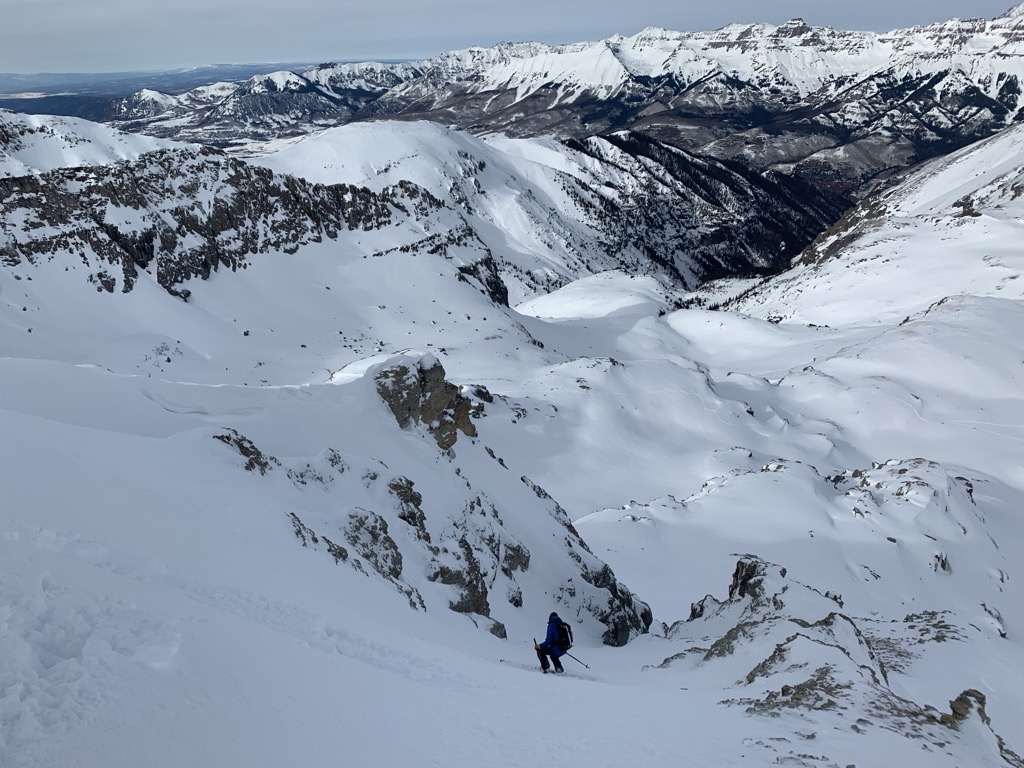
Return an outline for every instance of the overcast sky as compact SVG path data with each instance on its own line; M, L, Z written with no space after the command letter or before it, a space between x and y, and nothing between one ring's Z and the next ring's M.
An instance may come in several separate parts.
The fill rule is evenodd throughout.
M712 30L731 22L781 22L799 16L811 24L847 29L883 31L958 17L995 18L1013 5L1012 0L854 0L839 2L816 0L710 0L694 4L672 0L35 0L33 0L0 0L0 72L24 73L158 70L227 63L310 62L381 58L425 58L449 50L499 42L533 40L556 44L600 39L616 33L632 35L648 25L688 31Z

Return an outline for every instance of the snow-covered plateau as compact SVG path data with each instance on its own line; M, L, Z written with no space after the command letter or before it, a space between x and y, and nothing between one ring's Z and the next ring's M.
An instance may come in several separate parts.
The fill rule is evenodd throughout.
M623 152L629 138L596 137L572 146L546 138L476 137L431 123L375 121L279 140L249 160L75 120L0 114L0 766L12 766L680 766L1024 766L1024 250L1024 126L1017 125L920 167L856 205L777 276L719 280L693 290L707 264L686 259L687 220L667 217L655 255L607 227L630 227L630 196L669 197L727 231L745 198L708 158ZM562 676L540 674L533 647L553 610L573 625L576 642ZM682 168L710 168L722 194L687 192Z

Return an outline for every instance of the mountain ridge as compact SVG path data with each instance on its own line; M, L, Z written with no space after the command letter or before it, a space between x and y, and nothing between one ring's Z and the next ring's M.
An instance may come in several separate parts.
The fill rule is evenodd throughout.
M282 135L300 136L352 121L390 119L433 120L480 135L587 137L630 129L691 151L796 176L820 188L863 197L889 177L918 162L969 144L1019 119L1021 83L1024 78L1024 37L1018 12L991 20L955 20L885 33L844 32L802 23L730 25L711 32L690 33L648 28L634 35L556 46L538 43L511 43L463 49L416 62L322 65L304 72L257 75L215 105L192 96L132 97L112 105L104 118L129 131L216 145L241 154L259 153L264 142ZM257 92L268 77L292 84L273 94Z

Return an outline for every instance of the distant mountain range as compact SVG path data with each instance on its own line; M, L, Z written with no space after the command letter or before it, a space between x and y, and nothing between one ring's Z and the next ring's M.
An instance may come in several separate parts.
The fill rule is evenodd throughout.
M377 119L428 119L478 134L502 132L517 136L583 137L633 129L681 148L739 162L757 170L778 169L827 189L860 197L900 169L974 141L1020 119L1024 53L1024 5L991 20L957 20L882 34L811 27L798 18L782 25L734 24L709 33L687 33L651 28L632 36L559 46L523 42L455 51L422 61L342 63L255 73L241 81L242 67L153 76L133 94L102 101L93 86L68 84L90 103L79 109L69 95L67 113L109 122L126 130L240 150L267 139L301 135L348 122Z
M14 104L23 104L26 99L63 96L71 100L77 95L116 98L126 96L142 88L156 89L172 93L179 93L215 81L237 81L282 68L304 70L316 65L312 62L264 63L214 65L167 71L98 73L50 73L28 74L0 73L0 100L4 107L10 107L9 100Z

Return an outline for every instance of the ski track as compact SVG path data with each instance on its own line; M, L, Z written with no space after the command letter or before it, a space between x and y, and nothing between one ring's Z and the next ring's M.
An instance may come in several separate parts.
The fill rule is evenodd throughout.
M0 572L0 704L0 753L14 765L35 765L51 740L89 726L98 707L115 703L119 691L110 678L124 673L126 666L140 665L156 669L170 665L182 642L178 623L164 619L130 604L82 590L45 574L33 589L14 583Z

